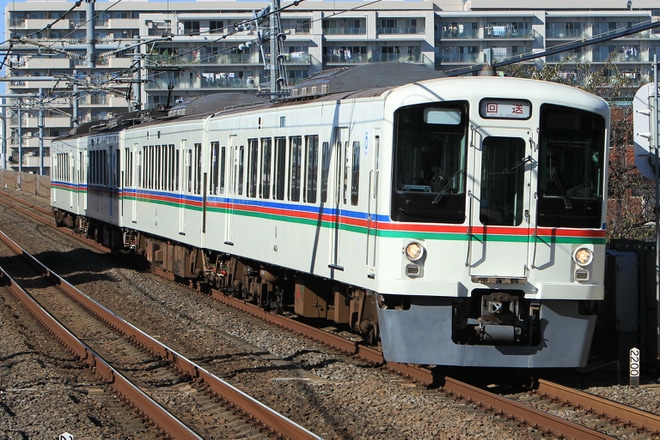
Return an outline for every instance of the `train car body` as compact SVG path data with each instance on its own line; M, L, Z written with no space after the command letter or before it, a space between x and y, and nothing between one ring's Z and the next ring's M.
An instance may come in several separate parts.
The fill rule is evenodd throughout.
M586 364L596 318L594 304L603 298L605 246L605 207L609 109L602 99L563 85L511 78L480 77L432 79L402 85L234 107L188 116L163 118L115 131L118 155L105 158L117 164L117 191L90 195L86 213L80 202L75 213L107 221L121 233L123 244L145 254L149 260L181 276L199 279L233 294L256 298L261 305L291 301L296 314L332 320L371 334L378 331L387 361L441 365L518 367L574 367ZM53 207L64 211L70 185L54 167L59 180L53 184ZM58 140L53 147L58 154L78 155L69 149L84 137Z
M81 144L87 140L83 138L74 138L72 139L63 139L57 143L57 147L53 151L53 174L51 178L51 206L61 216L55 219L60 223L72 227L75 220L85 218L87 210L87 176L86 172L87 158L86 147Z

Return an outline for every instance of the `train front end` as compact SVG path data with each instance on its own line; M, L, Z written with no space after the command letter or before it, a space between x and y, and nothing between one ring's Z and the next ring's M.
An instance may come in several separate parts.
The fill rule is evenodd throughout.
M378 265L378 315L384 354L387 361L441 365L519 367L578 367L586 364L596 321L596 304L604 296L606 182L609 120L609 108L601 98L558 84L507 78L442 79L402 88L388 97L393 133L388 193L389 211L379 222Z

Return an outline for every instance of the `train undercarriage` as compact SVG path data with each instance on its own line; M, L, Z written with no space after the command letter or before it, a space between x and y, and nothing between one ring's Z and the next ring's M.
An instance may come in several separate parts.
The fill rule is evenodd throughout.
M375 294L358 287L330 281L277 266L214 251L200 249L156 237L151 237L138 231L120 228L80 216L74 216L63 211L55 210L55 220L58 225L67 227L112 249L128 251L145 259L152 265L173 274L179 280L194 281L202 291L215 289L277 313L291 313L306 319L315 319L330 323L339 328L359 333L368 345L378 344L379 334Z
M197 281L205 288L212 288L245 300L265 309L278 313L293 313L300 317L327 321L360 333L371 345L378 342L378 328L375 295L360 288L322 280L308 274L296 272L285 268L231 255L208 250L203 250L145 235L135 231L124 231L124 246L139 255L143 255L150 264L160 267L180 278Z

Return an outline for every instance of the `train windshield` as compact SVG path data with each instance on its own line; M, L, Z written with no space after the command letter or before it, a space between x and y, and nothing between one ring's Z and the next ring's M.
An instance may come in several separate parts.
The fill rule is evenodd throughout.
M554 227L582 227L597 228L601 226L605 142L605 120L597 115L569 108L545 104L541 108L540 119L538 174L538 204L537 221L539 226Z
M467 133L468 125L467 102L455 102L427 104L401 108L395 114L395 135L391 218L396 221L463 223L465 216L465 181Z

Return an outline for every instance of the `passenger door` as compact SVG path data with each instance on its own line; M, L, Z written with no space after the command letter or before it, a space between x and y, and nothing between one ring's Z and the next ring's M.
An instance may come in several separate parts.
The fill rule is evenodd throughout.
M224 244L233 246L234 242L233 230L232 226L234 210L234 198L238 191L238 184L239 153L238 146L235 144L236 136L234 135L229 136L227 152L228 156L227 161L227 170L226 187L227 191L226 196L226 203L227 209L225 217L225 231Z
M333 195L334 213L330 238L330 262L329 266L333 275L335 270L343 271L344 269L340 260L340 251L342 220L342 209L345 198L350 198L350 188L348 183L350 167L347 167L347 161L344 149L347 148L348 129L339 127L335 129L335 138L332 143L335 157L334 166L334 188L335 190Z
M368 185L369 183L367 209L367 259L366 264L368 273L368 277L372 278L375 276L377 231L378 225L377 219L378 211L378 200L377 196L379 173L379 160L380 133L375 129L373 139L365 138L365 149L371 156L370 161L369 176Z
M476 132L474 155L475 159L470 200L471 206L468 245L468 263L471 277L480 278L496 278L523 279L527 277L529 269L531 214L532 199L531 184L531 174L537 163L533 158L531 133L527 130L519 130L483 127Z

